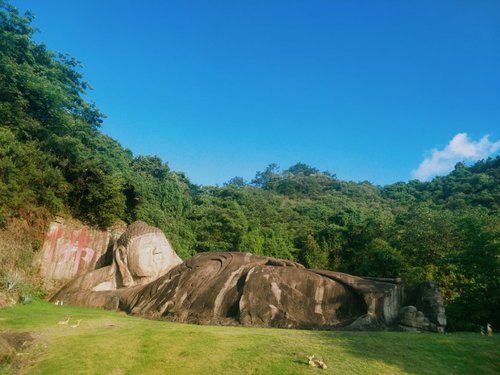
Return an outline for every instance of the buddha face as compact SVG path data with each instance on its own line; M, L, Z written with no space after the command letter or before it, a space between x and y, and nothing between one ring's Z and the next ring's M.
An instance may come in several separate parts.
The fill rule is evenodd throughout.
M128 266L133 276L140 277L148 277L161 275L163 271L167 270L172 266L171 262L172 254L174 254L173 249L165 237L150 233L148 234L137 237L132 241L128 254Z
M142 284L151 281L164 274L174 266L183 262L177 255L164 235L156 233L148 233L136 237L131 240L127 247L121 246L116 250L115 258L122 278L122 285L128 287L137 284Z

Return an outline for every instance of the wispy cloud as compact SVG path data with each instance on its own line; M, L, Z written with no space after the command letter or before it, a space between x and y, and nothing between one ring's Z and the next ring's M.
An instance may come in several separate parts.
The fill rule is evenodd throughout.
M500 140L494 142L490 142L489 137L485 136L478 141L472 141L466 133L457 133L443 150L434 149L429 157L423 160L417 169L412 171L412 177L421 180L428 180L432 177L450 172L457 162L466 161L475 161L486 158L500 149Z

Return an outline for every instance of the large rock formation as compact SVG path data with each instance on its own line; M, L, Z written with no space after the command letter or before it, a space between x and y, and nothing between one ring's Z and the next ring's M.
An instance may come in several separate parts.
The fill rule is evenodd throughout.
M427 330L437 332L443 332L447 322L445 312L443 299L435 283L427 281L418 285L407 293L406 306L402 308L399 314L399 319L400 327L404 330Z
M53 301L123 310L133 314L152 318L203 324L240 325L267 327L372 329L398 326L398 315L406 299L403 286L398 279L368 279L331 271L306 269L298 263L245 253L232 252L199 254L182 263L170 246L161 232L143 223L133 223L116 244L113 265L92 272L69 283L52 297ZM421 324L418 329L439 331L432 326ZM438 321L435 326L443 327L445 323ZM418 299L418 290L411 297Z
M64 286L53 296L52 300L58 300L85 306L107 306L115 300L113 291L118 291L120 295L129 291L135 286L146 284L154 280L182 262L161 230L148 225L140 220L129 226L117 241L113 251L111 265L104 266L72 280Z
M119 226L106 231L93 229L83 225L75 220L66 220L59 218L58 220L51 223L42 247L35 260L40 275L44 281L44 284L47 289L52 289L53 285L62 282L66 282L74 278L88 273L98 267L102 267L107 261L106 254L125 229Z

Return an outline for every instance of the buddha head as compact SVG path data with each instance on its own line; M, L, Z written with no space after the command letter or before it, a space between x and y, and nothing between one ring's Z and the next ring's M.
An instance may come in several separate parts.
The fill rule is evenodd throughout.
M159 277L167 272L176 265L182 262L161 230L151 226L141 221L137 221L130 225L122 236L118 239L114 256L119 276L117 282L118 286L128 287L147 283Z

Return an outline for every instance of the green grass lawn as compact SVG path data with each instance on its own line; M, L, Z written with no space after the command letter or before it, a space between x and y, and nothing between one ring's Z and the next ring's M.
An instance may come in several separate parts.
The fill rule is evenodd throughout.
M500 374L499 336L486 337L470 333L447 334L446 335L390 332L341 332L201 326L147 320L107 311L67 306L56 306L43 302L35 302L25 306L17 306L0 310L0 330L30 332L35 339L32 345L0 366L0 373L55 374L205 374L369 374ZM328 367L326 371L308 366L306 358L310 354L324 360ZM77 328L56 324L67 315L71 316L70 325L82 318L81 325Z

